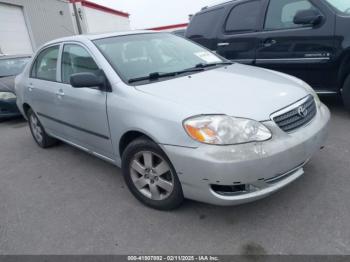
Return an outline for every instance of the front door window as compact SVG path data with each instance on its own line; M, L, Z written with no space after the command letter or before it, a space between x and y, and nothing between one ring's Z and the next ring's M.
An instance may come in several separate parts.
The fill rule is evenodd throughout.
M62 82L70 85L70 75L78 73L86 73L88 72L93 73L97 73L99 70L99 68L89 53L81 46L73 44L66 44L64 47L62 57Z

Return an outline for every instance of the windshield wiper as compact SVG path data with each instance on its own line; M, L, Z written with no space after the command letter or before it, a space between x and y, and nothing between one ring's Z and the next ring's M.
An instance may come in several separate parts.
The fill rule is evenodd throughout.
M231 65L234 63L232 62L226 61L228 62L224 62L210 63L200 63L195 66L197 68L206 68L215 66L224 65Z
M192 68L173 72L165 73L156 72L152 73L147 76L135 78L128 80L128 83L132 83L137 82L148 80L152 81L153 80L157 80L161 78L164 78L176 76L187 73L204 71L203 70L203 68L199 68L196 67Z

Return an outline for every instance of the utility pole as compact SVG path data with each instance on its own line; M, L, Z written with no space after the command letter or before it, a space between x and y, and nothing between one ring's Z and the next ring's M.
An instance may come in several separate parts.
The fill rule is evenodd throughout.
M79 33L81 36L82 32L82 29L79 16L78 10L76 5L76 1L74 1L76 0L72 1L74 13L75 18L77 26L78 31L78 35Z

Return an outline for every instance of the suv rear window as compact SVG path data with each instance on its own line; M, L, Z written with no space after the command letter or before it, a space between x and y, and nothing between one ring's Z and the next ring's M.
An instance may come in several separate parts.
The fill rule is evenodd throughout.
M260 12L260 1L254 1L252 2L244 3L234 7L230 13L227 19L225 29L226 32L240 32L255 31Z
M220 9L216 9L198 14L193 17L189 27L186 32L187 36L198 36L208 38L212 36L216 29L216 25L219 23L224 11L224 8L218 8Z

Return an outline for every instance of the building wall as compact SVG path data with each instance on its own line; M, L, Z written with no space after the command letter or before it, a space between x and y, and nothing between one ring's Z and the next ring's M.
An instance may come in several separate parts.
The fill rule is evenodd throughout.
M86 33L98 33L118 31L125 31L130 30L130 23L129 18L124 17L94 9L88 7L84 7L84 12L86 24Z
M33 48L26 24L24 16L22 7L0 3L0 53L11 54L30 54L33 52Z
M76 26L73 22L73 18L68 1L62 0L0 0L0 3L5 3L15 5L22 6L29 33L34 51L46 42L56 38L73 35L77 32Z
M131 30L129 16L129 14L121 11L117 10L101 5L95 3L88 0L70 0L70 2L75 1L78 13L79 13L79 20L84 34L95 33L100 33Z
M78 30L72 2L72 0L0 0L0 3L7 5L14 5L22 8L30 39L32 48L34 52L43 44L54 39L78 34ZM129 14L105 7L86 0L73 0L77 5L78 16L82 29L82 33L101 33L106 32L130 30L130 25ZM12 41L16 41L15 32L12 35ZM14 53L16 48L12 48Z

